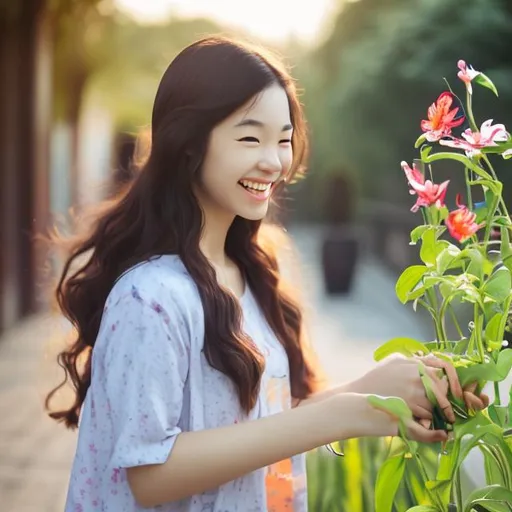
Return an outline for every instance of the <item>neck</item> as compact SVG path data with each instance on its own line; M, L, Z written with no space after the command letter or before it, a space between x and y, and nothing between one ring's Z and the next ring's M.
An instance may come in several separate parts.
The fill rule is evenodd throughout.
M200 250L211 263L215 267L224 267L228 266L228 259L225 250L225 246L227 234L234 219L234 215L229 215L225 213L221 214L218 212L212 213L203 208L204 214L204 224L200 244Z

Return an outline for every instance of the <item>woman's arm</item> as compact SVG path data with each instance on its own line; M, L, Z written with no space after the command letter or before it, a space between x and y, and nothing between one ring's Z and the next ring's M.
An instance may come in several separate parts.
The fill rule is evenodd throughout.
M128 480L135 498L142 506L151 507L168 502L174 501L212 489L255 470L331 442L352 437L394 435L398 427L393 419L385 413L374 409L368 404L365 395L345 394L256 420L219 428L179 434L166 462L160 465L143 466L128 468Z

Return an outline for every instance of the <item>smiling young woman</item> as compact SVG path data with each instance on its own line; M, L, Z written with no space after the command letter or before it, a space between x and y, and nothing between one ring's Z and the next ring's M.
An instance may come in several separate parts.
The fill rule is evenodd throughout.
M224 511L307 510L304 453L315 447L351 436L388 436L397 432L396 419L369 406L364 393L377 393L403 397L419 419L429 419L432 408L419 377L417 361L404 359L386 362L351 384L320 391L317 370L306 355L301 308L292 294L286 292L274 251L262 242L260 228L273 196L283 185L303 173L307 151L306 128L293 80L275 58L245 44L222 38L205 38L184 49L167 68L157 92L152 117L150 154L130 187L100 213L91 230L80 238L67 259L56 293L61 309L77 329L75 344L60 354L60 361L76 389L76 400L70 409L50 414L70 427L79 426L79 438L68 491L66 511ZM414 421L409 427L413 438L429 441L444 439L446 433L430 431ZM437 401L446 401L447 388L439 385ZM454 392L461 389L447 367ZM86 358L83 372L78 364Z

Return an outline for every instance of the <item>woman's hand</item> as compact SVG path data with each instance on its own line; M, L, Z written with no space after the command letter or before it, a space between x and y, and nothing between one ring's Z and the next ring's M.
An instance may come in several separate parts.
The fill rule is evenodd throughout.
M463 390L461 386L456 371L453 365L432 355L409 358L399 355L394 355L385 359L357 381L357 392L369 394L377 394L383 396L395 396L403 399L407 404L416 418L424 425L428 424L432 419L433 405L427 397L424 385L421 379L419 370L420 362L424 365L432 383L432 389L440 408L449 422L455 422L455 415L447 396L449 389L456 398L463 399L468 407L476 409L484 409L490 401L486 395L475 395L476 383ZM445 375L440 378L438 370L443 370Z
M339 419L350 417L350 431L341 430L332 438L341 439L356 437L379 437L396 436L399 432L399 419L386 411L370 404L366 395L348 392L335 395L322 402L320 406L328 408L324 417L335 428L344 423ZM407 438L421 442L442 442L448 439L447 433L442 430L432 430L411 419L406 422Z

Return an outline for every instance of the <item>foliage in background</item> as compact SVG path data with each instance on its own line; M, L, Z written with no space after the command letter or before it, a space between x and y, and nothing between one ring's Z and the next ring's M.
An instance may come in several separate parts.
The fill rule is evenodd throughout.
M186 19L172 18L161 24L142 25L115 9L111 0L91 0L74 4L69 9L54 11L55 23L54 84L55 96L55 117L67 120L76 120L87 94L92 95L107 108L120 128L134 131L149 122L154 98L159 81L168 64L182 48L206 34L221 33L221 26L207 19Z
M453 65L462 54L478 68L490 75L501 92L500 104L489 94L476 109L477 116L484 110L490 118L499 118L505 123L512 123L512 62L510 58L512 43L512 4L507 0L360 0L356 2L344 2L331 35L323 44L298 63L297 74L306 91L304 100L312 134L312 154L309 179L296 192L296 209L304 211L304 217L321 218L322 191L329 174L340 169L350 172L359 180L361 193L367 198L405 204L408 198L401 185L403 177L397 162L414 158L413 146L418 124L424 113L424 106L441 92L443 85L436 77L454 78ZM497 166L497 171L505 186L505 200L509 205L512 201L512 176L502 174L503 166ZM438 173L452 175L453 165L439 166Z
M307 459L308 493L309 509L316 512L366 512L375 511L375 492L379 469L388 457L400 453L404 445L403 441L398 438L364 438L362 439L352 439L343 443L344 457L335 457L324 449L318 449L309 453ZM400 483L395 497L394 510L398 512L404 512L415 504L427 502L426 491L421 480L421 474L412 459L404 459L407 467L404 480ZM428 445L420 446L422 458L431 472L436 465L437 449Z

